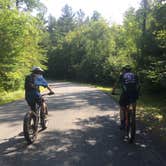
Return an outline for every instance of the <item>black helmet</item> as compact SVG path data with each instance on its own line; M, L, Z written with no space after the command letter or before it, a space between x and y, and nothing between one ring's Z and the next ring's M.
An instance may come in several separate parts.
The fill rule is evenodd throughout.
M130 65L125 65L124 68L126 71L131 71L131 69L132 69Z

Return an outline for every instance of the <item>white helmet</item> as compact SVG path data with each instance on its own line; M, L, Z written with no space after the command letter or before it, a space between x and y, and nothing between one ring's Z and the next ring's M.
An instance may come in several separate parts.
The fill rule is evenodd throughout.
M34 72L36 71L43 72L44 72L44 70L37 66L32 67L32 70L30 71Z

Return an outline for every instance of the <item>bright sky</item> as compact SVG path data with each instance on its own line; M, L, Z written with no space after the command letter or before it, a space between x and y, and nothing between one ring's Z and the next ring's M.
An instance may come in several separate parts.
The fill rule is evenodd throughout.
M102 16L111 22L122 23L123 17L124 12L130 7L138 8L140 3L140 0L41 0L47 7L48 8L48 12L50 13L57 18L61 15L61 9L65 6L63 5L67 4L72 7L73 11L74 12L80 10L78 9L82 9L85 13L87 15L91 16L94 10L95 10L102 14Z

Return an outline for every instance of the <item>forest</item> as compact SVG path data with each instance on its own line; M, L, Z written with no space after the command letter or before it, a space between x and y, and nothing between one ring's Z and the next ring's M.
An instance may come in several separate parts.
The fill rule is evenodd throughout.
M40 66L46 70L46 75L49 79L58 80L68 80L92 83L112 85L117 79L122 67L127 64L131 65L133 69L139 76L143 88L153 93L166 92L166 8L166 4L164 0L141 0L139 9L130 8L124 13L123 25L108 22L98 11L94 11L92 16L87 16L82 9L76 12L67 4L63 7L61 16L57 19L53 16L47 14L47 8L38 0L0 0L0 88L0 93L4 92L13 91L23 88L25 76L30 72L32 66Z

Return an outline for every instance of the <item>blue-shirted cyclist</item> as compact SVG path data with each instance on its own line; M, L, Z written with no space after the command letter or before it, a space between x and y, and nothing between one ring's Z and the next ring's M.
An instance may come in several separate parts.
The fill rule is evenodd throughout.
M44 111L44 100L41 95L40 93L39 86L42 86L46 88L50 91L50 94L54 94L53 90L49 87L47 82L43 77L43 75L42 77L44 71L39 67L33 67L31 71L31 74L27 76L26 75L25 82L25 98L28 104L31 108L31 110L35 110L35 105L36 103L41 106L41 110Z

